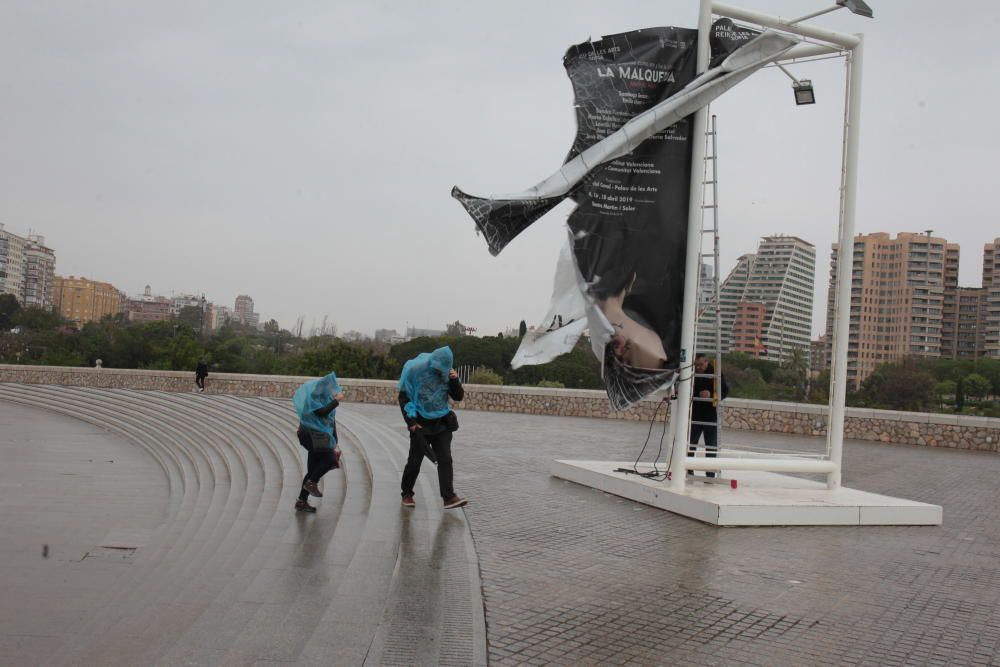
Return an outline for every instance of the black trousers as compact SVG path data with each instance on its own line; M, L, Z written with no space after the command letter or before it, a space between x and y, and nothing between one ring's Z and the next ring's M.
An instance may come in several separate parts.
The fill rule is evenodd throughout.
M205 385L205 378L201 376L196 376L196 386L200 389L204 389Z
M692 457L696 454L697 448L701 435L704 434L706 457L716 457L718 449L718 430L716 426L709 426L698 424L691 424L690 429L690 435L688 455ZM715 472L707 471L706 476L711 477L715 477Z
M300 428L297 432L300 445L308 451L306 474L303 479L303 485L308 481L318 482L329 470L339 467L336 461L335 453L332 449L313 450L311 436L307 430ZM308 498L308 493L303 487L298 498L303 501Z
M425 443L431 447L437 460L437 466L440 494L443 500L447 500L455 495L453 485L453 462L451 452L452 432L445 430L428 434L423 433L421 429L410 432L410 443L408 459L402 476L401 487L401 495L406 496L412 494L420 469L421 463L425 456Z

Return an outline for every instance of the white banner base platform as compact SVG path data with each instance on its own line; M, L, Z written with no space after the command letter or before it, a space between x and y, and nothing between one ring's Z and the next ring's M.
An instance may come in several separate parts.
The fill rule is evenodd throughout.
M671 490L667 481L655 481L633 474L614 472L619 468L633 468L633 462L557 460L550 465L553 476L644 504L719 526L904 526L937 526L942 524L942 507L842 487L834 491L828 490L825 483L770 472L746 470L722 472L723 479L735 481L735 488L729 483L706 483L688 480L682 491ZM651 464L639 464L639 472L652 470Z

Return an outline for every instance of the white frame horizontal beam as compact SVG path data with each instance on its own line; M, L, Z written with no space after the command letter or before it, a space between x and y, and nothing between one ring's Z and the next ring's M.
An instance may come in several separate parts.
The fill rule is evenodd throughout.
M787 19L737 7L723 3L712 2L712 12L717 15L769 27L773 29L814 39L843 47L851 50L861 42L858 36L840 33L797 23L792 23L797 19Z
M845 49L838 46L829 46L821 44L808 43L804 43L793 47L787 54L774 62L781 63L786 63L805 58L843 53Z
M837 469L837 465L834 461L826 460L755 458L692 457L686 457L684 463L685 470L717 471L724 470L747 470L779 472L829 474Z

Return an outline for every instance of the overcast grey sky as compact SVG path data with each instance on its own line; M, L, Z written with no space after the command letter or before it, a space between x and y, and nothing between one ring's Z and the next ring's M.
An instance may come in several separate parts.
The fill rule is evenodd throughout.
M329 315L341 330L440 326L456 319L491 334L524 319L533 324L545 314L569 205L548 214L494 259L449 190L455 183L474 195L519 191L558 169L575 133L571 90L560 61L566 47L592 36L662 25L695 26L695 0L615 2L588 0L478 2L467 0L408 2L49 2L4 0L0 6L0 220L13 233L41 232L57 252L57 272L107 280L132 295L149 283L157 293L204 292L211 301L231 306L237 293L251 294L259 312L289 328L300 314L309 322ZM816 20L816 25L867 35L857 231L921 231L928 228L962 246L961 283L980 285L983 243L1000 235L993 197L1000 132L995 119L1000 66L993 43L1000 28L1000 6L994 2L963 2L960 16L929 0L872 0L875 21L840 11ZM837 60L799 66L795 75L814 80L818 104L796 108L787 78L774 68L759 73L712 105L719 121L723 268L728 271L738 255L753 251L761 234L796 234L818 246L815 333L824 330L830 247L836 236L844 63ZM736 4L790 17L826 6L826 1L732 0Z

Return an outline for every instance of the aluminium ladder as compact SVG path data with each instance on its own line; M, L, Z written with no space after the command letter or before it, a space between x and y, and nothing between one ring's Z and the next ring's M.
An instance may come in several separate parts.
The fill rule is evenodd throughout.
M692 382L698 378L713 378L713 395L707 398L698 396L692 391L692 405L686 407L690 410L695 402L710 402L716 406L716 420L711 422L689 421L690 425L697 425L716 428L717 452L721 444L722 409L721 404L722 368L722 321L720 273L719 213L717 134L716 116L712 114L710 122L710 127L706 134L706 153L703 171L703 185L711 188L711 203L706 203L707 191L703 197L702 210L702 239L707 234L712 234L712 252L699 252L698 283L698 316L695 323L695 339L697 348L697 329L705 313L714 314L715 349L713 355L707 350L695 350L715 357L713 373L697 374L692 366ZM711 259L712 275L711 291L708 300L702 301L704 273L702 267L707 259ZM695 476L695 481L730 484L730 480L723 480L720 472L715 478ZM687 453L697 447L687 444ZM710 218L705 215L705 211L711 211Z

